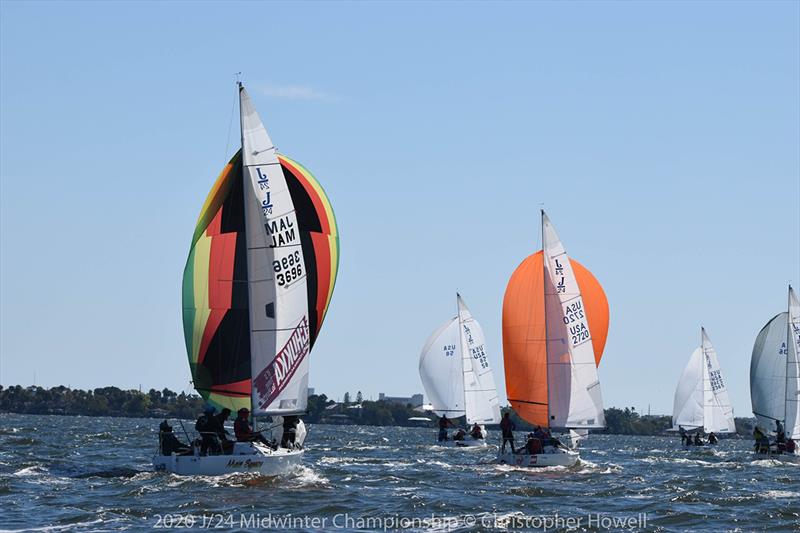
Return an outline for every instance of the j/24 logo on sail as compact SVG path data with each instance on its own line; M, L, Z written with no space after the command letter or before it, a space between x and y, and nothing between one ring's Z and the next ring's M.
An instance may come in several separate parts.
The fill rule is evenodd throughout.
M268 177L262 173L260 168L256 168L258 176L258 181L260 191L266 191L264 199L262 199L261 204L262 210L265 215L272 215L273 205L271 201L271 193L269 190L269 184Z

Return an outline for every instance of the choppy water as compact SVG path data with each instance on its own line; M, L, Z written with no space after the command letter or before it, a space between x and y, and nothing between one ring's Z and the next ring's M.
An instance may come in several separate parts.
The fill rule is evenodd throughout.
M492 463L497 449L465 450L433 447L434 429L323 426L311 426L304 465L290 475L263 479L246 473L218 478L182 477L150 471L150 460L156 444L157 419L104 419L0 414L0 530L76 531L143 530L181 526L196 529L217 527L236 530L295 529L309 531L328 530L479 531L508 529L542 531L631 529L653 531L800 531L800 466L752 458L747 440L725 440L717 450L687 452L677 448L676 438L593 436L583 443L582 462L571 468L521 469ZM632 520L620 528L622 518Z

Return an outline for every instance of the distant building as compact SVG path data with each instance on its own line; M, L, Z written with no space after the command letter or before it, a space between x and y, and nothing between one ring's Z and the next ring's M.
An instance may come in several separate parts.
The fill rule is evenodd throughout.
M307 395L310 396L314 395L315 393L315 388L309 387L307 389Z
M383 393L379 393L379 401L384 401L397 404L406 405L410 404L413 407L418 407L424 404L424 399L422 394L415 394L410 397L394 397L388 396Z

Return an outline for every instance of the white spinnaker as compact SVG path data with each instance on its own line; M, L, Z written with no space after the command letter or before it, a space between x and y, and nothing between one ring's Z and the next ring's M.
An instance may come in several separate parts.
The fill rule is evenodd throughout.
M672 421L674 430L682 427L687 430L700 428L704 427L704 373L703 354L701 349L697 348L693 352L681 376L675 391Z
M752 353L750 371L750 383L752 410L757 418L758 426L764 430L772 432L775 428L775 420L785 420L786 404L786 366L788 349L787 343L788 311L778 314L765 325L757 336Z
M447 321L434 331L427 340L420 355L419 371L425 392L435 412L440 416L444 414L451 418L461 417L465 414L463 375L460 347L459 321L456 317Z
M703 327L701 331L702 340L701 347L703 354L703 363L704 367L703 378L704 432L731 433L736 432L733 411L716 352Z
M542 210L542 227L545 275L545 306L547 345L549 426L556 428L601 428L605 425L601 390L598 376L590 330L581 293L566 252L552 224L546 214Z
M490 365L486 354L484 333L480 325L474 318L461 297L457 295L459 326L461 330L460 341L463 373L466 419L469 424L495 424L500 422L500 411L498 394Z
M787 344L788 344L786 368L786 400L785 407L786 411L785 428L786 435L794 439L800 439L800 302L790 285L789 294Z
M246 225L248 248L248 284L249 290L252 393L253 415L281 415L300 414L306 411L310 343L306 272L295 208L273 144L245 89L240 87L240 104L245 194Z

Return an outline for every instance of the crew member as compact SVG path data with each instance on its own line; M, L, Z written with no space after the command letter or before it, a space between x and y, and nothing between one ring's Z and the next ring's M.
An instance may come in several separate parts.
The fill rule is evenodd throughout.
M471 437L475 439L483 439L483 431L479 424L476 422L471 429L470 434Z
M515 423L510 418L510 413L506 411L500 424L502 435L501 453L504 453L505 449L506 443L510 444L512 453L516 453L514 446L514 441L513 432L516 428Z
M195 428L201 436L201 455L206 455L210 449L215 452L220 451L215 428L215 421L214 414L216 409L212 405L207 405L204 410L203 414L196 420Z
M283 419L283 432L281 446L290 449L295 448L296 442L296 433L299 420L299 416L285 416Z
M443 414L438 423L439 429L438 438L438 442L442 442L448 440L447 427L455 427L453 423L447 418L446 414Z
M189 446L180 442L173 432L173 428L168 423L166 419L159 425L159 436L160 450L163 455L168 456L175 452L178 455L187 455L191 453L191 450Z
M234 423L234 431L237 442L252 442L256 441L267 445L271 445L269 441L259 432L253 432L252 428L249 423L249 409L245 408L240 408L237 413L237 418Z

